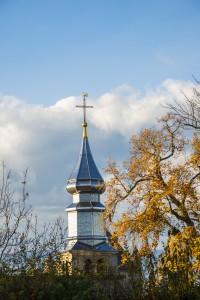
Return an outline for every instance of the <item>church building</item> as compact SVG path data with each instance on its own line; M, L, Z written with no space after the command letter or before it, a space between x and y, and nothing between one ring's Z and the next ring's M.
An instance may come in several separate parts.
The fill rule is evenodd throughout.
M67 183L67 190L72 196L72 203L66 208L68 233L67 242L67 249L62 254L65 259L71 262L72 269L76 268L87 272L92 268L96 273L102 264L111 266L116 268L118 264L118 251L109 244L107 239L105 226L103 218L103 213L106 208L100 201L101 194L105 192L105 183L96 165L92 155L87 134L86 109L93 106L86 106L86 100L87 94L83 94L83 106L76 106L83 108L84 116L82 125L83 129L83 135L80 153L75 167L70 176Z

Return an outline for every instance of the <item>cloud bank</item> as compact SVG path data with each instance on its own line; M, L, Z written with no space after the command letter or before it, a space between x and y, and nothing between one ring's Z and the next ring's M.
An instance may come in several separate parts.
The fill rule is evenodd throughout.
M55 219L59 214L65 216L64 210L70 201L70 197L65 190L65 184L76 162L79 152L81 142L82 130L82 113L81 109L77 109L76 105L82 103L82 97L71 96L60 100L51 106L31 105L23 101L12 96L0 95L0 159L5 161L8 167L12 169L14 178L20 182L23 171L27 166L29 170L27 185L30 196L29 202L33 207L41 220L49 221ZM188 82L184 82L168 79L155 88L148 88L142 95L132 87L125 84L120 86L114 90L101 95L98 99L87 98L88 104L95 107L87 110L88 131L90 143L95 160L100 170L105 167L108 159L111 156L120 163L128 154L128 140L131 135L143 128L155 125L157 117L163 114L165 111L161 104L178 99L184 102L184 95L180 92L183 91L190 97L194 83Z

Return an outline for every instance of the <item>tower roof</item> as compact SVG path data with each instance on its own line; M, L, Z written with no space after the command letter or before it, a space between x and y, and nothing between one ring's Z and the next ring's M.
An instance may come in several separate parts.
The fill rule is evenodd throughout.
M72 194L77 193L97 193L101 194L105 191L105 187L103 179L96 165L91 152L87 135L87 124L85 120L85 108L87 107L85 103L85 96L84 98L84 102L83 106L77 106L84 108L84 121L82 125L83 129L83 136L81 148L79 156L77 162L73 171L67 182L67 191Z

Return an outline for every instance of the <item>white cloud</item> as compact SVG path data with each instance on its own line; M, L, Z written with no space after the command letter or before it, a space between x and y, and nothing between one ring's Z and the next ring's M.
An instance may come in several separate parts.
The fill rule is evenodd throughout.
M14 175L20 182L22 172L27 166L29 167L28 188L30 195L29 203L33 205L43 218L47 221L51 219L57 214L65 215L64 208L70 202L70 197L65 190L65 183L76 162L81 141L82 130L81 126L82 120L82 113L81 109L76 109L76 104L81 104L82 97L68 97L60 100L52 106L46 106L30 105L14 97L6 96L1 95L0 98L0 159L5 160L8 167L13 169ZM180 91L183 90L190 95L193 84L189 82L184 82L168 79L155 89L150 89L146 90L146 94L142 96L131 87L125 84L110 92L104 94L97 99L88 98L88 105L94 105L93 110L88 110L87 117L89 125L88 129L92 151L95 159L100 170L105 167L108 157L112 156L119 161L127 156L129 146L127 142L130 135L147 126L152 126L156 123L156 118L165 111L160 105L166 101L173 101L174 98L179 99L185 99Z
M146 94L142 97L131 88L126 85L119 88L109 93L102 95L96 102L94 112L90 116L90 121L105 132L109 131L118 132L124 136L129 137L131 133L140 130L142 127L155 125L156 117L166 112L165 111L162 106L166 101L170 102L176 99L184 100L184 96L180 91L184 91L190 96L192 92L192 88L193 84L189 82L184 82L168 79L155 89L150 89L146 90Z

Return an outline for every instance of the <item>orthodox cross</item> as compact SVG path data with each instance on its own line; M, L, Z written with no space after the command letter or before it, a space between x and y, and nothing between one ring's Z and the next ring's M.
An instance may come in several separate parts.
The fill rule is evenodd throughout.
M87 93L83 93L83 105L81 106L82 105L77 105L75 106L79 108L83 108L83 110L84 124L86 121L86 108L93 108L93 106L87 106L86 103L86 97L88 97L88 94Z

